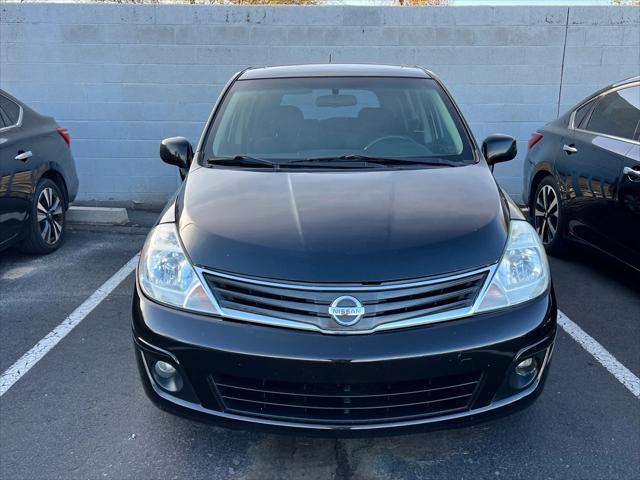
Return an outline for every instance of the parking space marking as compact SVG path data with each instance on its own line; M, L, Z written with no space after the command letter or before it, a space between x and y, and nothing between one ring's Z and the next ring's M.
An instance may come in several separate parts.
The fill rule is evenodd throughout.
M133 257L56 327L43 338L10 367L0 376L0 398L7 391L86 317L90 313L134 270L138 262L139 253ZM558 310L558 325L590 354L636 397L640 400L640 379L621 363L597 341L589 335L566 315Z
M567 316L562 312L558 310L558 323L563 329L567 333L602 365L621 383L637 398L640 399L640 379L621 363L598 342L583 330Z
M103 284L65 319L19 359L0 376L0 398L7 391L70 332L92 311L135 269L139 256L139 252Z

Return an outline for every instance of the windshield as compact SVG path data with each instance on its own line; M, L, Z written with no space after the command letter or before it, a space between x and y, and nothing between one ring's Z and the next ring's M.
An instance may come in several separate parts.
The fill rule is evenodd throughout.
M464 165L475 162L471 146L458 114L446 95L435 81L429 79L376 77L316 77L312 78L285 78L236 81L226 96L207 136L204 154L206 160L246 157L269 160L282 165L293 161L342 159L354 157L408 159L431 164L440 162L450 166Z

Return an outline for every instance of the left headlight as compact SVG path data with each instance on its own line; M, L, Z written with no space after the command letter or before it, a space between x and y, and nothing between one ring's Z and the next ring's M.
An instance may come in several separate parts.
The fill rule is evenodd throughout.
M536 298L546 292L550 282L549 266L544 248L536 231L528 222L519 220L512 220L510 224L508 241L500 263L476 311L480 312L508 307Z
M213 305L192 265L183 250L174 224L160 224L153 229L147 239L141 254L138 272L139 283L142 290L149 298L164 304L193 311L208 313L217 313L217 309Z

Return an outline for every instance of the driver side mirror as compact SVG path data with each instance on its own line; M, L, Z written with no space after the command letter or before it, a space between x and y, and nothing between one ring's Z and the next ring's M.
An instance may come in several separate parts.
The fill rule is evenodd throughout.
M487 136L482 145L482 151L487 162L491 166L497 163L508 161L514 158L517 153L517 147L516 140L510 136L499 134L495 134Z
M171 137L161 141L160 148L160 156L163 161L168 164L177 166L181 169L181 173L189 169L193 156L193 149L189 141L183 137Z

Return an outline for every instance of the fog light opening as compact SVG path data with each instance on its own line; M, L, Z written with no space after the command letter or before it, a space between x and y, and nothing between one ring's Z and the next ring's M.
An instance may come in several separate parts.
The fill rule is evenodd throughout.
M175 366L165 361L160 360L154 362L152 369L153 378L160 387L170 392L177 392L181 390L183 386L183 380L181 375L177 370Z
M176 369L169 363L163 361L159 361L154 364L156 374L163 378L170 378L176 374Z
M511 387L516 390L521 390L530 386L534 382L538 375L540 366L539 360L535 357L528 357L528 358L521 360L516 364L511 373L509 382Z
M516 374L522 377L528 377L533 376L537 373L538 367L538 361L534 358L528 358L518 363L515 369Z

